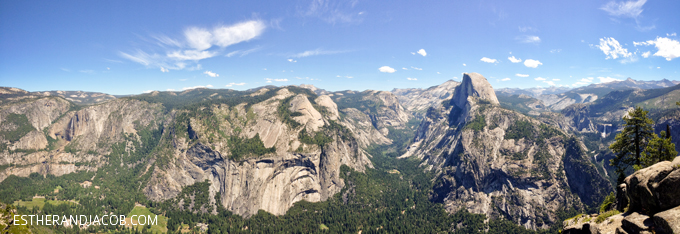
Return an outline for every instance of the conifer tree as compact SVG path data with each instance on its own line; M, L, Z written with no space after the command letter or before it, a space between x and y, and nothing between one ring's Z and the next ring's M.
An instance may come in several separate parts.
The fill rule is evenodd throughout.
M628 113L628 115L623 117L624 122L624 130L615 136L616 141L609 148L616 154L615 158L610 160L610 165L616 167L616 170L619 175L619 183L621 183L625 177L625 170L629 167L637 165L639 167L642 153L647 147L649 143L655 136L652 125L653 121L647 117L648 110L646 111L640 107L637 107Z
M675 145L672 141L670 134L665 131L661 131L661 137L654 135L653 139L650 141L642 155L640 168L647 167L661 161L670 161L677 156L678 152L675 149Z

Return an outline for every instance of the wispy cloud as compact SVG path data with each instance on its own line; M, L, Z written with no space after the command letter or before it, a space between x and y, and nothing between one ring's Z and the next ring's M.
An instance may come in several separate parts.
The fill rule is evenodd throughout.
M417 70L424 70L421 68L411 66L412 69Z
M608 77L596 77L598 78L600 82L598 83L607 83L617 81L622 81L619 79Z
M295 54L290 56L290 57L299 58L311 56L320 55L327 55L332 54L345 53L349 51L331 51L319 49L315 49L317 50L310 50Z
M343 23L361 23L365 14L365 11L354 10L358 2L357 0L346 1L340 0L312 0L308 6L304 7L299 7L298 10L299 15L306 17L316 17L330 24Z
M630 1L625 1L619 2L615 1L611 1L604 5L599 9L606 11L610 15L615 17L626 18L631 18L635 20L636 24L636 29L643 31L647 31L655 28L655 25L647 26L641 26L640 20L642 17L643 7L647 0L638 0L636 1L632 0Z
M94 70L81 70L78 72L89 74L94 74Z
M522 43L540 43L541 41L541 40L538 36L528 35L525 35L521 36L515 37L517 38L515 39Z
M553 49L549 51L551 52L549 53L560 53L562 49Z
M242 57L254 52L258 51L263 48L261 47L256 47L251 49L245 50L238 50L230 52L225 55L227 57L232 57L238 55L240 56L238 57Z
M535 80L540 81L545 81L546 79L541 77L537 77L536 79L535 77Z
M507 58L513 63L517 63L522 62L522 59L516 58L513 56Z
M534 28L529 26L523 26L525 27L520 26L518 27L520 32L529 32L538 31Z
M639 45L644 46L654 45L658 50L657 52L652 55L657 56L664 57L668 62L675 58L680 57L680 42L669 38L658 37L654 40L649 40L645 42L634 42L634 45L637 46ZM650 52L643 53L643 57L647 58Z
M526 59L524 63L525 66L528 67L532 68L536 68L540 65L542 65L542 63L540 61L531 59Z
M484 57L480 59L480 61L488 63L497 63L499 62L495 59L487 58L488 57ZM465 67L465 64L464 65Z
M163 67L160 67L161 72L165 73L168 72L169 72L169 70Z
M515 74L516 76L521 77L527 77L530 75L526 74L521 74L517 73L519 74Z
M393 73L397 71L395 69L388 66L383 66L378 69L380 72L389 73Z
M422 56L426 56L427 54L427 52L423 49L418 50L416 53L422 55Z
M152 36L156 41L162 52L148 52L138 49L133 52L118 52L121 57L148 67L165 68L162 70L181 70L187 68L199 68L197 63L201 60L217 56L223 48L239 43L251 40L261 35L267 27L262 20L250 20L230 25L221 25L210 29L199 27L190 27L184 30L184 39L175 39L165 36ZM242 56L252 52L260 48L257 48L246 51L226 54L232 56L240 53ZM216 49L212 48L220 47Z
M408 77L405 79L412 81L417 81L417 78L412 78Z
M508 78L505 78L500 81L509 81L512 79Z

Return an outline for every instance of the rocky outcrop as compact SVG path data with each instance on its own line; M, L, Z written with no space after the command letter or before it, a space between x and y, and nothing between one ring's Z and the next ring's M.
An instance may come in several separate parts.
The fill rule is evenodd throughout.
M663 161L638 171L625 178L625 183L619 186L617 192L625 195L617 194L620 209L626 203L630 204L625 213L608 217L599 223L594 221L594 217L582 215L586 219L572 219L564 222L564 233L578 233L583 230L586 225L596 229L598 233L680 233L680 188L680 157L676 157L673 162Z
M565 207L582 207L584 203L590 204L601 200L610 187L605 179L599 175L585 154L581 143L558 130L514 111L501 108L491 86L481 75L475 73L465 75L463 81L455 90L449 106L429 109L417 131L413 143L402 157L414 156L422 160L422 166L439 174L430 199L443 203L447 211L453 213L465 208L473 213L485 214L490 218L504 218L531 229L547 228L557 221L556 212Z

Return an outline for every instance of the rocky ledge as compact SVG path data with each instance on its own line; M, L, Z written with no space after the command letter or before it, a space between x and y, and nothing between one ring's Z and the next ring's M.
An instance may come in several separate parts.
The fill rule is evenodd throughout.
M607 217L600 217L596 214L590 215L583 215L564 221L564 233L663 233L680 233L680 157L676 157L672 162L664 161L638 171L626 178L624 183L620 185L616 193L625 194L617 196L616 206L625 213L618 214ZM617 213L614 209L613 211L598 215Z

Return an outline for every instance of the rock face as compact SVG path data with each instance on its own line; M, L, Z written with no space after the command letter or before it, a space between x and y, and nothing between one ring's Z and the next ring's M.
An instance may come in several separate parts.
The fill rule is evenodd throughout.
M362 92L347 91L341 92L337 92L330 95L332 99L337 105L341 114L345 116L340 123L351 130L357 138L361 147L366 147L372 144L390 144L391 140L386 137L389 133L389 128L403 129L412 117L401 105L395 95L390 92L369 90Z
M560 112L565 116L573 121L573 125L577 131L584 132L596 132L597 130L594 125L589 118L590 115L589 110L587 105L583 104L574 104L565 108Z
M413 156L422 160L422 165L438 173L431 200L443 203L447 211L454 213L464 208L474 213L486 214L490 219L503 217L531 229L548 228L557 220L556 212L563 207L582 207L583 202L590 205L598 203L611 189L609 184L597 171L585 154L581 143L560 131L514 111L501 108L490 84L479 73L465 74L463 81L455 90L449 105L429 109L417 131L413 143L403 157Z
M493 89L485 77L477 73L464 73L461 85L457 86L454 92L451 102L457 106L461 108L465 107L470 102L469 98L475 98L479 100L483 100L489 102L492 104L498 105L499 103L497 98Z
M392 94L372 91L367 98L381 104L374 106L376 112L368 114L358 111L357 116L366 117L367 127L374 134L361 143L359 127L350 129L357 119L342 118L335 102L328 96L317 96L274 87L245 94L237 100L251 100L231 105L221 104L205 104L193 109L167 109L160 103L151 103L134 99L122 98L79 108L71 108L72 104L60 97L25 96L31 93L10 89L0 89L1 95L12 95L18 99L0 99L0 120L11 114L25 116L32 130L13 143L1 138L0 142L9 147L0 149L0 165L9 165L0 171L0 181L12 175L27 177L32 173L51 174L57 176L80 171L95 171L107 164L113 145L122 145L125 152L135 150L136 144L152 130L162 134L155 149L134 164L145 165L150 174L146 187L139 188L153 201L163 201L177 196L184 187L207 180L211 181L210 201L213 206L219 200L225 208L239 215L250 216L262 210L278 215L284 214L294 203L303 200L313 202L324 201L342 189L344 182L340 177L340 168L343 164L359 172L373 166L361 146L387 139L378 129L403 126L409 117ZM193 90L180 93L150 93L147 98L189 95L204 95L203 100L223 98L218 94L210 94L211 90ZM260 145L267 152L256 155L250 151L236 155L240 147L250 147ZM313 139L318 136L325 136L323 145L299 139L304 134ZM17 126L7 126L4 120L0 125L0 129L16 129ZM242 145L234 142L239 138Z
M442 105L442 101L451 98L455 89L460 83L452 80L448 80L442 84L425 89L414 88L404 89L394 89L392 91L397 97L402 106L408 111L420 118L424 115L429 107L437 107Z
M676 165L680 165L680 157L676 157L673 162L666 161L660 162L649 167L642 169L627 177L625 181L627 189L626 194L629 201L629 210L636 211L641 211L649 215L673 208L680 205L680 168Z

